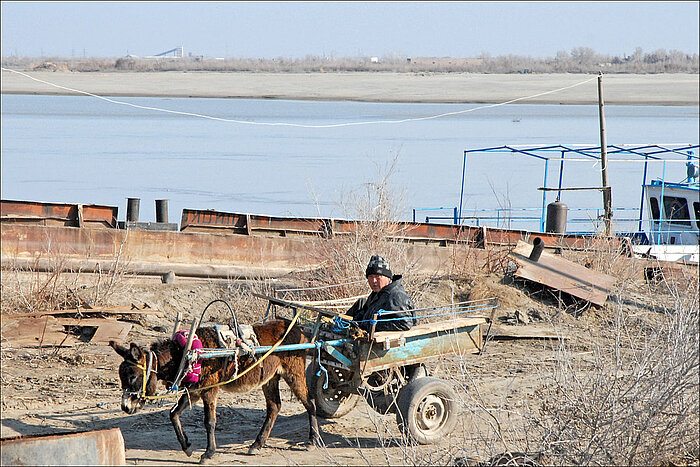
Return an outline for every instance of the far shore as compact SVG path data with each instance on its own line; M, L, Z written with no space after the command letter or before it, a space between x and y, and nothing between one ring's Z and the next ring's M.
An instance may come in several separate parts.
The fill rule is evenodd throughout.
M589 74L506 74L441 73L261 73L227 72L57 72L46 71L18 73L3 70L1 76L1 94L78 95L120 96L275 99L297 100L423 103L504 103L508 102L528 104L575 104L590 105L598 103L597 76ZM669 105L698 106L700 93L699 74L660 74L650 75L617 74L603 76L604 103L615 105Z

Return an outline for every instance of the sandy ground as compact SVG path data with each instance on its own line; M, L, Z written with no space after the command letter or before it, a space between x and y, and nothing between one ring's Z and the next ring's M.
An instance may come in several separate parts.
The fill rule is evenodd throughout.
M439 103L500 103L520 99L517 103L544 104L598 104L597 78L593 75L561 74L513 74L425 73L230 73L208 72L115 72L111 73L27 72L23 74L2 70L1 93L77 95L75 90L106 96L212 97L225 98L262 98L302 100ZM620 105L698 105L700 90L699 74L671 74L639 75L622 74L603 76L605 104Z
M378 415L363 400L347 416L332 420L319 419L326 447L309 452L300 446L309 433L306 414L285 384L281 384L283 406L267 447L257 456L247 456L247 446L253 441L264 419L265 403L260 389L246 394L224 394L219 398L217 433L218 453L213 463L232 465L438 465L452 462L455 457L469 455L484 459L503 451L486 410L503 416L503 433L509 440L520 439L524 413L535 410L538 400L535 392L544 382L543 369L554 357L558 340L489 341L483 355L446 356L428 364L429 373L452 383L459 393L459 423L454 433L435 446L407 446L400 436L394 415ZM120 410L120 390L117 369L121 359L107 346L88 342L65 348L40 348L14 345L2 337L2 437L113 428L120 428L125 438L127 465L184 465L197 463L206 446L201 403L183 416L183 425L196 449L191 458L180 450L167 413L174 400L159 406L150 406L134 415L127 415ZM258 299L241 300L240 287L251 283L177 278L173 284L162 284L159 277L123 277L111 291L106 305L148 304L159 313L138 316L120 316L135 323L126 340L144 345L169 335L176 312L181 309L186 315L199 314L212 299L223 298L231 301L240 322L250 323L262 320L266 304ZM528 314L533 321L527 326L553 326L569 339L572 355L587 359L605 324L608 306L600 310L590 309L577 318L553 305L534 300L517 288L501 284L496 274L464 280L431 280L422 298L436 306L457 299L497 296L500 303L496 321L503 327L521 327L511 319L515 309ZM2 322L20 311L17 285L47 280L31 274L2 271ZM69 281L83 298L91 296L96 276L85 274ZM638 305L645 300L627 294L630 312L649 315L653 320L657 314ZM227 322L227 310L214 310L206 317L213 322Z

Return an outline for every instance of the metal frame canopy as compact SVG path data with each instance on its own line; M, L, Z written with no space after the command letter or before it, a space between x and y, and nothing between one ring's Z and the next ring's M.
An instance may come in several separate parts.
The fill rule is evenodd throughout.
M541 231L545 230L546 191L558 191L557 198L559 200L562 191L567 189L561 186L564 161L585 161L596 160L601 161L601 145L584 145L580 144L564 145L557 145L510 145L464 150L463 157L463 166L459 205L459 221L462 222L462 211L467 159L467 154L484 153L510 153L534 158L544 161L543 193L542 198ZM666 163L674 163L697 164L699 159L697 152L699 144L624 144L622 145L606 145L608 162L637 162L644 163L639 219L639 227L641 231L644 197L644 187L647 181L647 167L650 162L663 164L663 172L662 183L665 183ZM560 161L558 188L552 189L547 187L547 174L550 161ZM569 188L574 189L604 190L610 187L593 187L591 188ZM692 185L697 185L697 181L693 181Z

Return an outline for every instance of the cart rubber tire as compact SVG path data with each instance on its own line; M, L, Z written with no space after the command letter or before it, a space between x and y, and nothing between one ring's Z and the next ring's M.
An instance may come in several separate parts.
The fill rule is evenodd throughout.
M350 377L349 372L331 367L327 367L328 375L328 385L327 389L322 388L326 382L325 374L322 372L321 376L316 376L316 365L312 363L307 368L307 378L309 388L315 400L316 408L316 414L321 417L328 419L339 418L349 413L357 404L360 398L359 394L349 393L336 388L336 383L343 381Z
M431 377L420 377L411 381L401 389L397 400L398 410L396 416L398 425L405 436L420 444L432 444L441 440L453 430L457 422L456 392L443 380Z

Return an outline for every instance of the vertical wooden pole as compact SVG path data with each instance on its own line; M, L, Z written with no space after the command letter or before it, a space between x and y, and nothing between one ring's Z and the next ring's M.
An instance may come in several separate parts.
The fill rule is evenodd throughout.
M612 235L612 197L608 179L607 149L607 145L605 129L604 104L602 86L602 72L599 72L598 81L599 123L600 121L600 144L601 166L603 193L604 220L605 224L605 236Z

